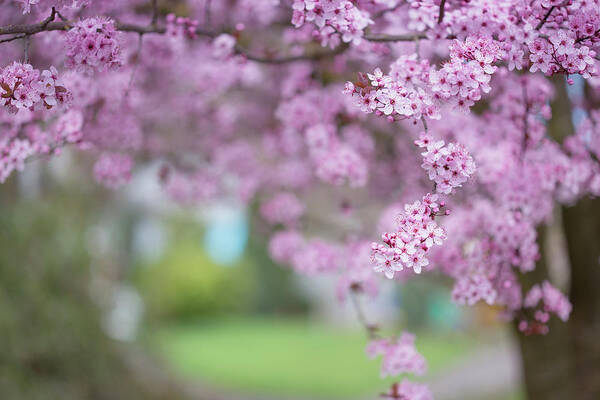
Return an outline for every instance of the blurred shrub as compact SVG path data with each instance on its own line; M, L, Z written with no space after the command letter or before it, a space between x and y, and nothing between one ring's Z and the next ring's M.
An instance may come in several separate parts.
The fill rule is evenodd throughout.
M248 311L253 308L256 289L255 268L246 257L234 265L219 265L211 260L202 247L202 233L200 229L185 225L176 225L171 239L169 247L159 262L149 265L141 265L137 272L138 285L148 307L151 317L162 320L186 320L234 312Z
M130 352L106 337L100 326L101 312L89 296L90 274L90 261L84 246L85 230L99 206L95 198L77 197L77 190L69 190L69 196L48 195L37 201L26 201L17 197L17 191L6 185L0 190L0 330L2 337L0 348L0 398L4 400L67 400L160 399L183 398L180 392L164 391L153 383L158 379L149 379L131 366Z

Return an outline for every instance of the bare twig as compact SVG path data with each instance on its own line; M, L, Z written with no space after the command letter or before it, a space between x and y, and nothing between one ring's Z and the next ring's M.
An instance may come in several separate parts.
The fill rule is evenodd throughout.
M206 26L210 26L211 22L211 0L206 0L204 8L204 21Z
M135 55L134 63L132 69L130 78L126 92L124 97L128 97L134 82L135 74L137 70L140 60L143 44L143 35L140 34L139 37L138 42L138 46Z
M28 35L24 34L23 35L19 35L9 38L0 40L0 43L5 43L20 39L24 38Z
M370 340L377 338L377 333L378 327L374 324L370 324L363 309L361 301L359 296L361 291L359 286L354 286L350 288L349 296L351 300L359 321L364 328Z
M156 26L158 18L158 0L151 0L152 13L151 26Z

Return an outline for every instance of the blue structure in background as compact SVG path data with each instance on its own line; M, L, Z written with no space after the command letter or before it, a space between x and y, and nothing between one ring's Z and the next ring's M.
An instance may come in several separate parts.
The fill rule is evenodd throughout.
M222 205L215 208L208 217L206 222L204 240L204 246L207 253L212 260L217 263L225 266L230 265L240 259L244 252L248 241L248 220L244 209L240 207Z

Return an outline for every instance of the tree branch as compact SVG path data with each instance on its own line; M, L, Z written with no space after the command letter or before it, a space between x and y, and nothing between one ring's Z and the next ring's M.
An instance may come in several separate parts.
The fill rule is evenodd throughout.
M535 28L535 30L540 30L543 26L555 8L555 6L551 6L547 12L542 19Z
M439 25L443 20L445 15L445 6L446 0L441 0L439 8L438 20L437 21Z
M365 35L363 39L373 42L390 42L413 41L421 39L427 39L426 35L422 33L415 33L413 34L390 35L382 34L375 34Z
M7 42L47 31L65 31L70 29L74 24L70 21L53 21L56 15L56 11L53 11L52 15L45 20L39 23L26 25L11 25L0 27L0 36L9 35L18 35L8 39L0 40L0 43ZM246 57L249 60L262 63L277 64L282 64L309 60L318 60L340 54L348 49L349 45L342 45L333 50L315 52L311 54L296 55L292 56L271 57L258 55L250 53L241 46L236 45L235 49L236 53ZM140 25L116 22L115 25L116 29L123 32L132 32L140 35L151 34L165 34L166 28L162 26L152 25ZM220 33L197 28L195 32L198 36L212 38L216 37Z

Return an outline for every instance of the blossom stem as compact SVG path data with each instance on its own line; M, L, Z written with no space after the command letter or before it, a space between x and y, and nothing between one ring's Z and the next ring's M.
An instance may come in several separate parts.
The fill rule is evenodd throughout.
M350 291L349 296L350 297L358 319L360 323L364 328L370 340L377 339L377 331L378 327L376 325L369 323L364 310L363 307L360 296L360 289L358 288L352 287Z

